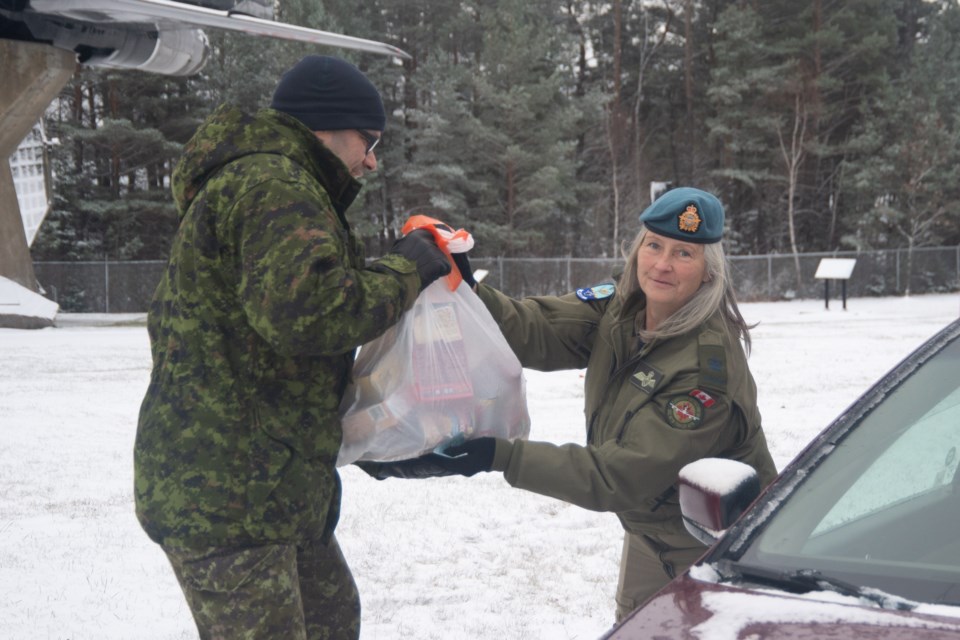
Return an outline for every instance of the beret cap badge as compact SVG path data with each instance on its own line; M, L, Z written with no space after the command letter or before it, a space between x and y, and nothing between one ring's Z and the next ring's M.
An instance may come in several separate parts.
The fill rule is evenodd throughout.
M701 223L701 219L698 213L697 207L692 203L687 205L686 209L678 215L678 227L680 231L691 233L696 233Z
M655 199L641 214L639 219L645 228L662 236L693 243L709 244L721 241L724 225L724 207L717 197L700 189L689 187L677 187L667 191Z

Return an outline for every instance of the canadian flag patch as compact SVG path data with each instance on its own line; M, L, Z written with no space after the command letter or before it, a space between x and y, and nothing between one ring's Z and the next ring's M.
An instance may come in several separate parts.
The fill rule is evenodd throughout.
M701 402L703 406L707 408L712 407L715 403L714 398L707 393L699 389L695 389L688 394Z

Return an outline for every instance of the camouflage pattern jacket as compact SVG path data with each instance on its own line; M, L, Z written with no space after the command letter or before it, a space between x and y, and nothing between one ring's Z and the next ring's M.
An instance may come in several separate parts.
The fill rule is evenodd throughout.
M151 303L148 324L153 360L151 379L141 408L134 453L136 514L151 539L172 548L197 549L323 538L332 532L339 514L340 484L334 465L342 439L337 407L349 379L356 347L380 335L414 304L420 283L413 261L391 254L365 267L361 248L343 214L361 188L342 162L296 119L266 108L251 116L225 105L210 116L187 145L173 177L173 191L181 218L168 266Z
M704 457L723 457L742 461L756 468L765 487L777 474L764 437L756 401L756 387L742 347L718 312L695 332L643 345L636 336L637 323L645 311L641 292L630 299L624 309L617 297L584 301L574 294L514 300L483 284L477 290L523 365L541 371L586 367L584 394L587 446L497 440L493 469L502 471L510 485L557 498L591 510L615 512L629 533L652 534L684 548L699 545L684 529L674 486L681 466Z

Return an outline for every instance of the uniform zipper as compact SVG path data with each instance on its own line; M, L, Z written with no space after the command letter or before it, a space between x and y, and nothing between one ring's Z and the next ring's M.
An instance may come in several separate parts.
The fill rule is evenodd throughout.
M617 435L616 441L617 445L621 445L626 428L626 427L632 419L632 418L639 410L639 408L627 412L624 417L621 427Z
M640 353L629 359L612 374L609 378L601 401L591 415L588 427L588 444L595 444L593 437L597 418L603 406L605 406L610 395L614 390L619 391L623 384L626 384L626 379L622 380L619 384L613 384L614 381L628 373L640 358ZM625 420L617 437L617 444L620 444L623 432L627 423L636 411L631 411L626 414Z
M640 360L644 345L642 343L636 354L629 358L620 366L615 368L609 376L601 401L591 415L589 421L587 431L587 441L588 445L594 445L594 429L596 425L596 421L603 406L604 407L612 390L615 388L619 391L621 385L627 381L624 380L619 386L611 383L622 375L629 368L631 368ZM617 438L617 444L620 444L623 431L624 432L626 421ZM614 354L614 361L616 349L614 348L613 339L607 342ZM627 422L632 416L632 411L627 417Z

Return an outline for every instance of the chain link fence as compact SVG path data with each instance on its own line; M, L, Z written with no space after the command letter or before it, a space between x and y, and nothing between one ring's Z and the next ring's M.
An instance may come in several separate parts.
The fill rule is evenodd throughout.
M34 267L37 278L44 290L44 295L58 303L63 312L90 313L133 313L146 312L151 298L166 265L165 261L110 261L104 262L35 262Z
M822 258L855 258L857 262L846 288L848 297L882 296L960 291L960 250L959 246L860 252L809 253L795 257L787 254L731 257L732 279L740 301L764 301L823 297L824 282L813 277ZM166 263L162 261L38 262L33 265L47 297L57 302L64 312L108 313L144 313ZM622 268L622 260L574 258L472 258L473 268L489 271L486 282L515 297L558 294L605 281ZM836 297L841 287L831 284L831 296ZM797 261L801 270L798 283Z

